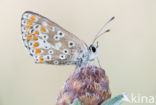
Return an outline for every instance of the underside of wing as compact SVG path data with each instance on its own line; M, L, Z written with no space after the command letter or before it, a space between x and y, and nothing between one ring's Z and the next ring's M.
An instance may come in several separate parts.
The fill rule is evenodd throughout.
M27 11L22 15L21 24L22 38L25 46L30 55L32 56L35 62L35 63L39 63L58 64L73 64L77 62L77 59L76 59L79 55L80 54L84 52L87 48L83 41L82 41L74 35L61 27L47 18L40 15L36 13L28 11Z

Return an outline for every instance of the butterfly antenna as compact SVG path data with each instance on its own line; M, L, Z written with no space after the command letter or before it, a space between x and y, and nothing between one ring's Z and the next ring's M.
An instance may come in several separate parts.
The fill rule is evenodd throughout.
M108 23L111 22L115 17L114 16L108 20L101 28L101 29L97 32L97 34L95 35L95 37L92 43L93 45L97 38L98 38L105 33L109 32L110 30L109 29L103 32L103 33L101 33L103 29L105 28L105 27ZM100 33L101 33L101 34Z

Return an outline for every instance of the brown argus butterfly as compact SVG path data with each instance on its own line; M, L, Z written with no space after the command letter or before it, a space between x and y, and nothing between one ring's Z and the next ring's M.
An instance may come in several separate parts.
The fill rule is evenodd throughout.
M81 40L76 36L58 25L47 18L36 13L29 11L27 11L23 13L21 21L21 25L22 37L24 44L26 48L29 53L33 58L35 63L58 64L56 65L73 65L80 66L88 64L88 62L93 60L97 57L96 56L98 45L95 46L94 43L98 37L99 37L104 33L108 32L109 30L104 31L106 32L101 33L101 32L106 24L110 22L110 21L114 19L114 17L113 17L105 24L104 25L97 34L93 42L90 46L87 46L87 44Z

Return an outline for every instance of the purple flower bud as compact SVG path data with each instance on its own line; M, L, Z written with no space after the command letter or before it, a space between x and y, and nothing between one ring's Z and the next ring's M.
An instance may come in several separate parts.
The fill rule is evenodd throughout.
M110 98L111 97L111 93L109 87L109 82L108 78L105 74L105 72L103 69L96 66L87 66L85 67L81 67L76 69L68 78L65 83L64 87L59 93L58 98L57 96L57 101L56 105L68 105L72 103L76 98L84 105L99 105L104 101Z

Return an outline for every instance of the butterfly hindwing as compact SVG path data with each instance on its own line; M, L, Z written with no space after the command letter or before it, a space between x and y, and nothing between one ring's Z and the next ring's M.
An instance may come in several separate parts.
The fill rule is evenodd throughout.
M79 55L80 54L85 51L86 47L87 48L83 41L82 41L74 35L61 27L47 18L42 16L38 14L33 12L28 11L24 13L23 13L21 22L22 38L25 46L30 55L32 56L35 62L36 63L40 63L59 64L74 64L76 61L77 63L77 58Z

